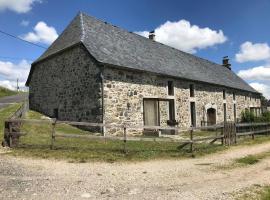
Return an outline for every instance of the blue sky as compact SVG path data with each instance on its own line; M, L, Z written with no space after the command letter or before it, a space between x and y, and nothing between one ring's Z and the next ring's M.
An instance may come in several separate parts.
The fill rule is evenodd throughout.
M180 49L220 64L224 55L229 56L233 70L259 91L263 92L270 99L270 19L270 0L260 0L256 1L250 0L227 1L207 0L202 1L194 0L169 0L165 1L151 0L106 0L78 0L74 1L60 0L55 1L51 0L0 0L0 30L17 36L46 47L59 35L76 14L81 11L100 19L112 23L125 29L143 34L147 31L156 30L157 40ZM42 54L43 49L0 34L0 85L12 88L18 76L22 86L27 76L30 63Z

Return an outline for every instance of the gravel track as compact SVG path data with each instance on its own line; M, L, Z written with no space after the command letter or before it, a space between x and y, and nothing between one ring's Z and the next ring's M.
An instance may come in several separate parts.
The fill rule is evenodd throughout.
M243 190L255 184L270 184L270 159L265 159L255 165L247 167L241 167L224 170L217 168L217 166L230 165L234 159L246 156L247 155L270 151L270 142L252 146L233 147L226 151L200 158L179 160L160 160L132 163L68 163L64 161L44 160L39 159L19 158L12 157L5 154L6 150L0 148L0 199L37 199L41 200L54 199L163 199L180 199L184 200L199 199L211 200L222 199L226 200L233 199L232 193Z

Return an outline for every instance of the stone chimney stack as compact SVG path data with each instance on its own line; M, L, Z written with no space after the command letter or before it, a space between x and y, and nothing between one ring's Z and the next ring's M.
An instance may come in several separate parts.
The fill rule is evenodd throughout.
M229 68L227 69L231 70L231 63L230 65L228 56L224 56L226 57L223 57L223 66Z
M155 31L151 31L150 33L149 31L149 39L155 41Z

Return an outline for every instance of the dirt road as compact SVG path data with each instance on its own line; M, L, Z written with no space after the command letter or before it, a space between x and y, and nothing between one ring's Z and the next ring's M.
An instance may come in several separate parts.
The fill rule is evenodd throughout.
M133 163L86 163L78 164L61 161L43 160L10 157L4 154L5 150L0 149L0 199L109 199L183 199L181 200L202 199L208 200L215 199L233 199L232 193L242 190L255 184L270 184L270 159L265 159L255 165L227 170L217 168L217 166L229 165L236 158L244 157L249 154L255 154L263 152L270 151L270 142L249 147L234 147L227 151L200 158L180 160L161 160Z
M24 93L21 94L10 96L0 98L0 109L1 109L11 104L22 102L26 99L28 94Z

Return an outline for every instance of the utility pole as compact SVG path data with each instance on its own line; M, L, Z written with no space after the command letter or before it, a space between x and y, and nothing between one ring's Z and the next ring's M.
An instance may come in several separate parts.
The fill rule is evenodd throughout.
M17 93L19 90L19 79L17 77Z

